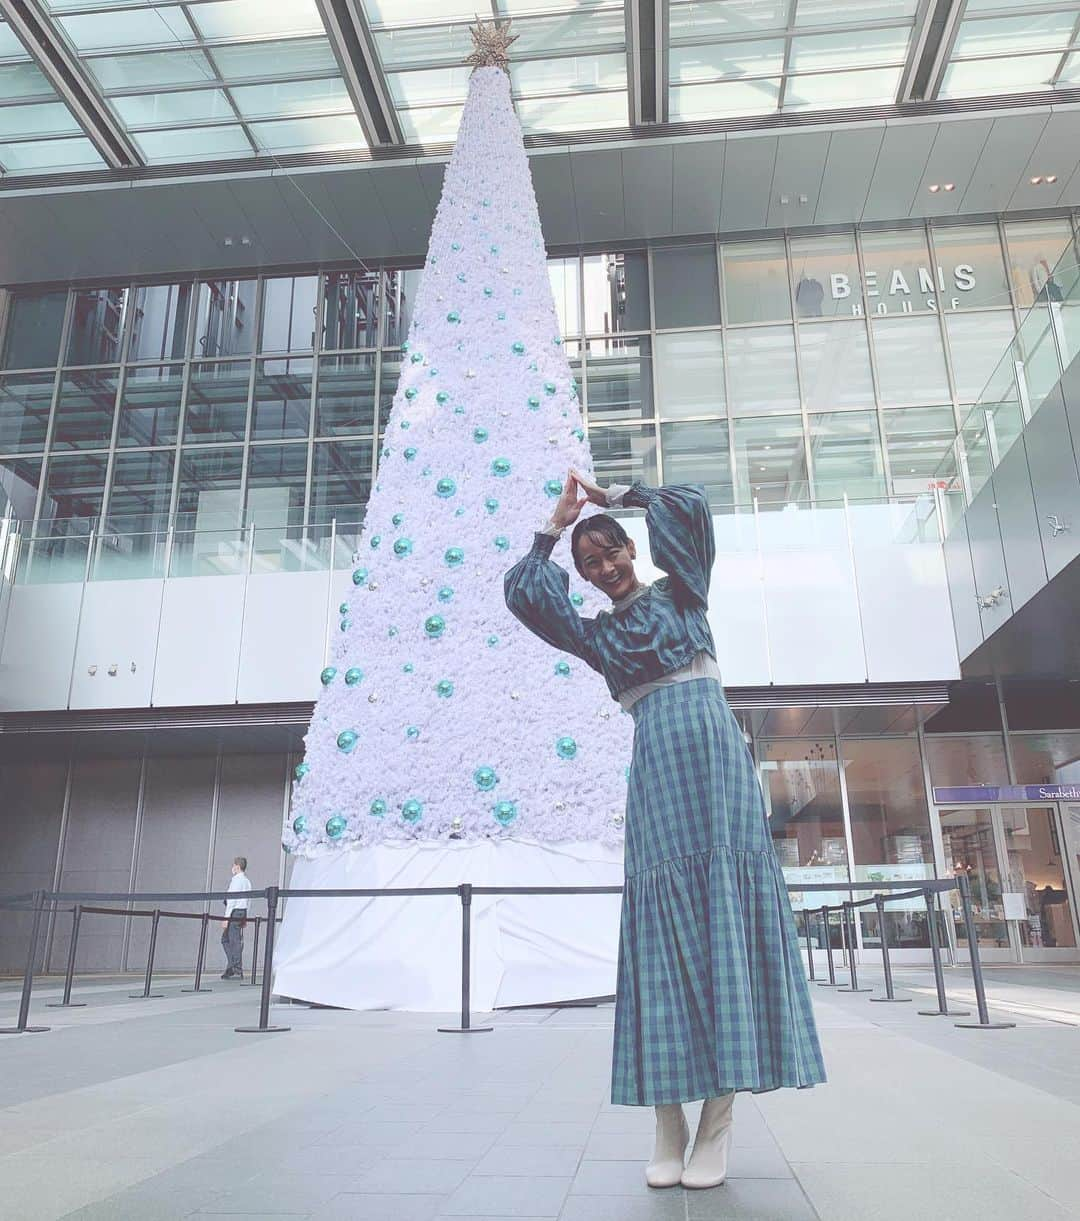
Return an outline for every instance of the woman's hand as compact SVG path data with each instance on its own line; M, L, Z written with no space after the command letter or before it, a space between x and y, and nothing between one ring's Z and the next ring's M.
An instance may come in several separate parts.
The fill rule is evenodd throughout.
M588 477L572 469L570 475L584 494L587 500L603 508L610 507L606 491Z
M561 494L552 513L552 521L554 525L561 529L572 525L577 519L584 505L588 503L590 498L588 495L579 497L579 478L572 469L568 475Z

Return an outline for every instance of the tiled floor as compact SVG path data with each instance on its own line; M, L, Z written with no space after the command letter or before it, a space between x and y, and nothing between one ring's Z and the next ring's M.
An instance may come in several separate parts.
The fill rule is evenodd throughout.
M914 1011L927 1004L870 1005L867 997L813 989L831 1080L826 1088L738 1098L731 1175L725 1187L709 1192L649 1191L641 1173L651 1145L651 1111L611 1107L606 1101L612 1013L609 1007L496 1015L494 1033L465 1036L436 1033L437 1015L341 1012L275 1005L274 1019L293 1028L286 1034L251 1036L232 1032L255 1017L258 990L215 982L212 995L183 995L180 980L160 980L161 1000L130 1001L131 981L81 981L85 1010L46 1009L59 987L49 980L36 989L33 1017L54 1029L39 1035L0 1036L0 1217L7 1221L71 1218L144 1221L215 1217L367 1221L435 1221L440 1218L543 1218L576 1221L977 1221L1080 1218L1080 970L992 971L991 996L1009 1009L1014 1031L968 1031ZM929 1001L925 971L898 973L918 1002ZM0 1025L15 1015L14 982L0 985ZM958 997L969 985L960 973L949 980Z

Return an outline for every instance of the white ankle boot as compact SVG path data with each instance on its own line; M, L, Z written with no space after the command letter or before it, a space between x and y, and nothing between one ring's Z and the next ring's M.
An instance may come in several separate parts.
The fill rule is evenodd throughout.
M689 1140L689 1130L681 1104L656 1106L656 1137L654 1155L646 1169L646 1182L650 1187L659 1188L673 1187L679 1184L682 1178L685 1150Z
M681 1184L688 1189L703 1189L718 1186L726 1180L732 1129L734 1092L720 1097L708 1099L704 1102L691 1156L681 1176Z

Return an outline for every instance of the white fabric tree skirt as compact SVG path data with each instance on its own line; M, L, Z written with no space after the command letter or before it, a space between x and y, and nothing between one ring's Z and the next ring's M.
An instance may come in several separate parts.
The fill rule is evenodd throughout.
M362 899L296 899L287 901L275 953L274 992L282 995L346 1009L458 1012L461 1002L461 902L454 896ZM612 995L615 990L620 895L475 896L472 907L472 1009L476 1011ZM295 858L289 886L300 889L375 888L472 885L507 886L577 886L620 885L623 879L622 846L582 843L542 844L504 840L449 844L442 843L386 844L344 851L316 859Z

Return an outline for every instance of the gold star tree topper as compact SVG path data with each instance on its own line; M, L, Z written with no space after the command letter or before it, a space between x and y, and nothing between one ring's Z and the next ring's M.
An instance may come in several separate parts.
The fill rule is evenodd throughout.
M510 33L510 21L492 21L486 22L479 20L468 28L475 48L465 61L475 69L488 66L495 66L508 73L508 49L518 36Z

